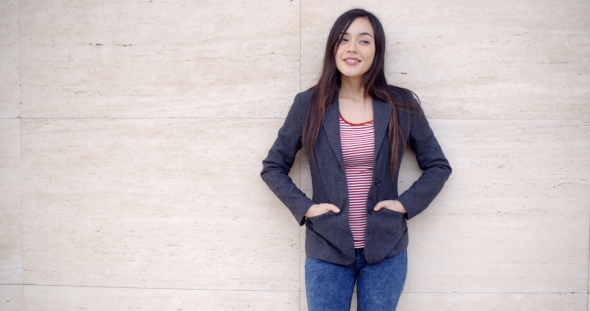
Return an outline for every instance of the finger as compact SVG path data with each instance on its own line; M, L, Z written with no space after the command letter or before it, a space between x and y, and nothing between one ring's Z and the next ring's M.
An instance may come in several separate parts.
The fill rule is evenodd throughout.
M334 213L339 213L340 211L340 209L334 205L331 205L328 210Z
M374 207L374 211L378 211L384 207L384 205L380 203L379 203Z

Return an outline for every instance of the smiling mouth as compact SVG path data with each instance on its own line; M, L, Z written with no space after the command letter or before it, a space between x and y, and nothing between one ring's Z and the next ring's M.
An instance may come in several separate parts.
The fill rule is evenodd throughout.
M353 65L360 63L360 60L352 58L348 58L344 59L344 62L348 64Z

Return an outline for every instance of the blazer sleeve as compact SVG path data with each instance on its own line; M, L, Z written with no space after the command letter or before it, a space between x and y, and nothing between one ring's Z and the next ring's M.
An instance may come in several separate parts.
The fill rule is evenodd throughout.
M301 141L303 125L306 117L306 110L302 102L302 95L300 92L296 97L283 125L279 130L278 135L267 156L262 162L263 168L261 174L262 179L281 201L291 212L300 225L305 224L305 213L315 203L309 198L296 186L288 175L295 160L296 155L303 145Z
M419 106L419 112L411 119L412 121L408 138L408 146L415 152L418 165L423 172L418 180L413 183L411 187L400 195L397 200L402 203L407 212L408 220L424 211L438 194L449 177L452 171L451 167L430 127L422 108Z

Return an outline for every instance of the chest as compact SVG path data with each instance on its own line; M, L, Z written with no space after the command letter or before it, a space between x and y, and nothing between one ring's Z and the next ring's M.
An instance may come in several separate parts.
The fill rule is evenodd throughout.
M348 122L341 117L339 118L340 140L342 151L342 158L344 163L345 169L355 168L370 167L372 168L374 163L375 139L374 122L372 121L355 124Z

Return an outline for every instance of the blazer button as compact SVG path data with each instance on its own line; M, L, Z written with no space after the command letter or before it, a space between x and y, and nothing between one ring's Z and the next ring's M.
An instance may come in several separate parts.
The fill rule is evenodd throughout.
M381 181L380 180L376 180L375 182L375 186L378 187L381 185Z

